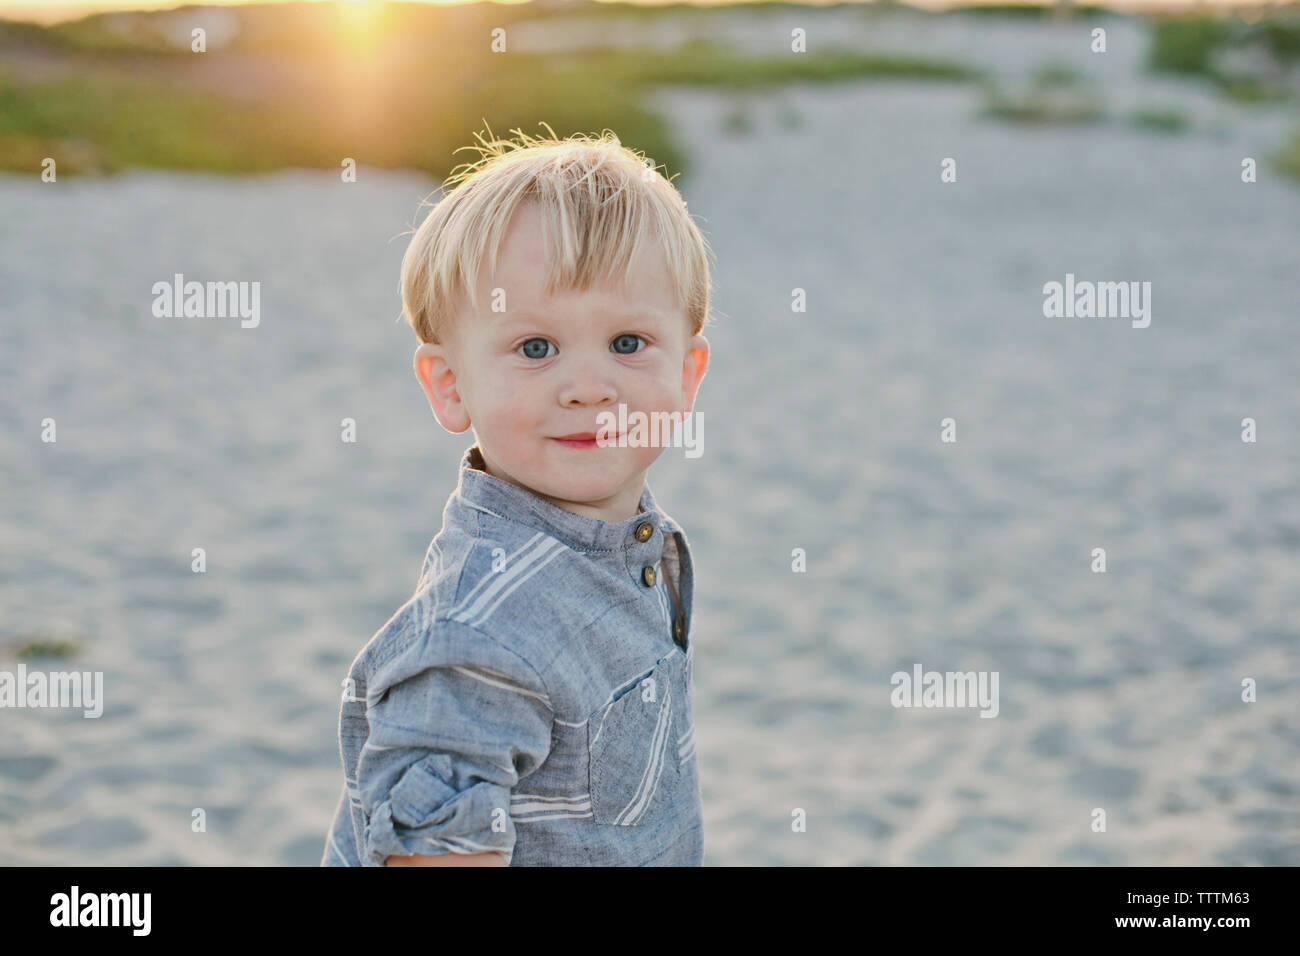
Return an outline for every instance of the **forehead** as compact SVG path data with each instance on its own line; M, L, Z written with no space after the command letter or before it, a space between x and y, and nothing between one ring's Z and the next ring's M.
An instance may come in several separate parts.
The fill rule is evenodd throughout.
M558 288L551 295L547 291L559 238L546 235L541 212L535 203L526 203L515 212L498 250L495 266L489 260L479 275L479 297L485 311L496 318L524 315L542 319L560 307L588 306L603 313L632 318L652 318L664 321L684 316L684 310L678 305L665 251L656 236L644 232L627 269L626 279L621 265L615 269L612 276L590 276L588 288ZM505 290L507 313L491 313L492 292L496 288Z

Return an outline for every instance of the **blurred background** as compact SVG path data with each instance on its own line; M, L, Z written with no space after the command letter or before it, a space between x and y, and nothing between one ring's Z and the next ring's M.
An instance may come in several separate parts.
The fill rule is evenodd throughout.
M711 4L327 2L190 6L52 2L0 5L0 669L103 671L103 717L72 710L0 709L0 864L317 865L342 783L336 726L341 683L355 654L411 594L470 436L441 431L410 371L416 339L401 317L397 269L419 209L482 131L614 132L673 177L718 256L711 366L696 407L708 421L702 457L669 448L649 474L656 498L685 527L695 555L696 715L708 865L861 864L1300 865L1300 387L1300 12L1293 4L1171 7ZM890 674L924 670L999 672L1000 713L892 708ZM191 280L261 282L261 320L154 317L152 286L179 273ZM1152 283L1150 327L1121 318L1044 318L1043 285L1076 280ZM942 419L956 420L957 442L940 442ZM807 811L807 833L791 832L793 809ZM1090 829L1095 807L1107 809L1107 832ZM356 442L340 441L342 419L356 420Z

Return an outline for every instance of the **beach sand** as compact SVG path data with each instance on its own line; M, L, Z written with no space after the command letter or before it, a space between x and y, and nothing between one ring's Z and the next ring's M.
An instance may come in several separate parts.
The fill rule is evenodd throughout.
M657 500L684 525L695 553L695 704L708 864L1300 864L1300 515L1296 313L1300 190L1269 175L1245 186L1236 171L1286 126L1274 112L1237 112L1188 87L1175 93L1198 125L1176 138L1115 124L1023 130L979 119L974 88L857 83L748 96L664 90L660 101L697 162L680 186L719 256L712 364L696 406L708 423L700 459L668 449L649 475ZM27 667L104 672L105 708L98 720L67 710L0 710L0 864L316 865L340 790L337 705L349 661L411 593L469 438L441 431L410 372L415 338L399 316L398 265L427 179L363 167L356 185L306 170L245 179L154 172L44 186L33 177L0 179L7 221L0 264L0 462L0 669L33 635L73 639L80 652ZM195 280L260 280L262 320L153 318L150 286L179 272ZM1042 285L1077 278L1153 283L1152 321L1044 318ZM926 670L999 672L999 714L891 707L892 673ZM939 161L958 158L958 183L939 185ZM982 55L1004 61L1025 43L990 44ZM1242 418L1258 421L1258 443L1240 441ZM343 418L357 420L357 443L339 441ZM44 418L57 420L57 443L38 440ZM206 549L207 573L191 573L192 548ZM1094 547L1107 549L1107 573L1090 571ZM807 290L808 311L791 313L793 288ZM957 421L957 443L939 441L945 417ZM791 572L793 549L807 552L807 572ZM1106 810L1107 832L1092 832L1093 809ZM1257 702L1240 699L1245 678L1257 682Z

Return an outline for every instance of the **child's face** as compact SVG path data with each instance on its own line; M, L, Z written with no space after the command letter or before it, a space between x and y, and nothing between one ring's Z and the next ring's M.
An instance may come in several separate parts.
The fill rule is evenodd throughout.
M441 426L458 435L472 426L489 474L520 486L574 513L616 523L635 515L648 468L664 449L656 447L578 447L557 441L561 436L599 431L598 414L627 405L627 413L690 412L708 363L709 345L702 335L689 337L685 312L675 304L665 254L656 242L645 243L634 261L626 287L615 284L545 297L544 288L548 266L538 210L529 202L519 208L502 243L495 276L485 263L478 280L479 314L472 314L467 301L444 345L422 344L416 351L415 369ZM505 311L491 312L495 289L503 290Z

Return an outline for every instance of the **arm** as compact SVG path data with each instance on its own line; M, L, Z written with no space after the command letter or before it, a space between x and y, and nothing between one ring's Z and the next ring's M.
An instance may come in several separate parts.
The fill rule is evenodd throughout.
M465 854L451 853L432 855L389 856L384 865L391 867L443 866L509 866L504 855L496 852L475 854Z
M372 674L368 686L367 735L357 762L359 801L365 824L359 849L363 866L458 866L509 865L517 834L509 814L513 788L547 758L552 740L553 713L542 677L522 658L493 638L457 622L438 621Z

